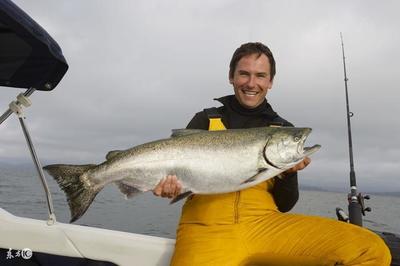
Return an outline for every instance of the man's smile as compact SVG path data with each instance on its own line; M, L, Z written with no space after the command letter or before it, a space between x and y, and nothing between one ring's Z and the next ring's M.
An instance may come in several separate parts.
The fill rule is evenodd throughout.
M260 93L256 91L252 91L243 89L240 91L243 91L241 92L247 96L255 96Z

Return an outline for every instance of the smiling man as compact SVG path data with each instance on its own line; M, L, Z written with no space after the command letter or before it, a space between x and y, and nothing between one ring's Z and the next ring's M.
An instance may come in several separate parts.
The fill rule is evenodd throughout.
M296 203L299 197L297 171L303 170L311 161L307 158L279 176L252 187L237 192L214 195L195 195L189 198L183 207L177 234L175 250L171 264L178 265L321 265L390 265L390 253L382 239L366 229L329 219L287 213ZM234 53L230 63L229 80L233 87L235 94L216 99L221 103L222 107L205 109L194 116L186 128L194 129L223 130L227 128L245 128L271 126L294 126L275 112L265 98L272 86L275 73L275 61L268 47L260 43L246 43L239 47ZM180 194L181 187L178 176L167 176L153 191L155 195L172 198Z

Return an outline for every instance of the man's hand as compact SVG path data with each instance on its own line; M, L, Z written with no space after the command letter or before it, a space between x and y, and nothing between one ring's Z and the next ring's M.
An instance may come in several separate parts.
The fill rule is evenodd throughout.
M293 167L289 169L282 173L285 175L287 175L292 174L303 169L308 166L311 163L311 159L309 157L305 157L301 162L297 164Z
M153 190L153 194L157 196L172 198L173 198L180 194L181 188L182 190L182 186L175 175L168 175L168 176L162 179L159 183Z

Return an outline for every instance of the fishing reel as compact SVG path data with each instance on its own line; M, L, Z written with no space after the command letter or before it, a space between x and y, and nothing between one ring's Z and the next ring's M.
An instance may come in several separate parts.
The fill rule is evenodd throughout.
M360 192L357 196L357 201L361 208L361 212L364 217L366 214L366 212L370 212L373 210L369 207L365 207L365 200L369 200L370 198L370 196L368 195L364 195L361 193ZM348 196L349 204L351 201L351 194L349 194Z
M357 197L353 197L350 192L348 195L348 199L349 205L356 203L358 205L357 207L360 211L362 215L362 216L366 216L366 212L370 212L373 210L369 207L365 207L365 200L369 200L371 196L367 195L363 195L362 193L358 193ZM346 213L342 208L336 208L336 215L339 221L348 222L352 222L349 217Z

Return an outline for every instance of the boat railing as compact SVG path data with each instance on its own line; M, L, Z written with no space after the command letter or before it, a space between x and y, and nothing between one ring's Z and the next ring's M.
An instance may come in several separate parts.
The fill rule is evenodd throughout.
M50 191L44 174L42 168L42 166L36 152L25 120L26 120L25 114L23 109L31 106L31 102L28 97L34 92L35 92L35 88L30 88L23 93L19 94L16 99L9 104L9 107L0 118L0 125L10 117L13 113L17 115L19 121L23 132L35 166L46 195L47 204L48 208L48 212L49 216L47 220L47 224L50 225L54 224L56 222L56 218Z

